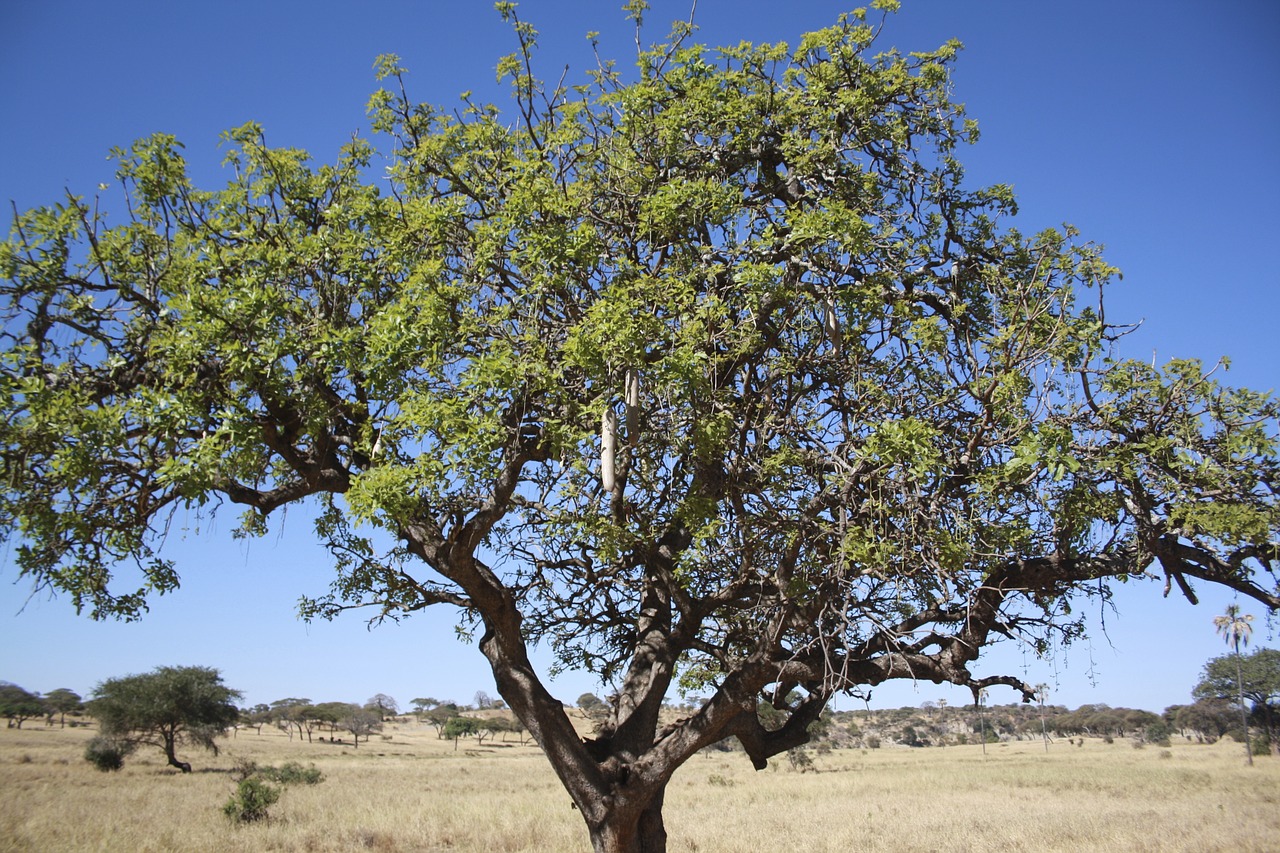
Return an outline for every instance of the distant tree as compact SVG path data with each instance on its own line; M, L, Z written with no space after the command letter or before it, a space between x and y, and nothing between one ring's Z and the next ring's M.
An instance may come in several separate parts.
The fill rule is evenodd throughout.
M606 703L593 693L588 692L579 695L576 705L589 719L598 724L606 719L610 711L609 707Z
M158 746L164 753L169 764L185 773L191 772L191 764L177 759L176 748L182 743L205 748L217 754L216 738L237 719L239 713L233 702L241 697L241 693L224 685L216 669L197 666L160 667L149 673L109 679L98 685L88 706L89 711L98 722L103 735L125 742Z
M30 692L13 683L7 682L0 682L0 714L6 718L8 727L21 728L23 722L28 719L42 717L46 712L45 705L38 693Z
M259 735L263 726L271 722L274 718L274 713L270 706L264 703L260 703L249 708L240 710L240 724L245 726L254 728Z
M1192 704L1177 707L1172 721L1175 727L1181 732L1192 731L1200 740L1213 743L1227 733L1233 724L1235 692L1233 689L1228 695L1217 698L1201 698Z
M44 696L44 703L49 713L55 713L59 714L60 727L65 727L65 714L82 708L82 697L68 688L57 688Z
M1244 743L1248 764L1253 765L1252 744L1249 737L1247 710L1244 700L1242 671L1240 650L1242 645L1247 646L1252 633L1251 623L1254 618L1251 614L1242 614L1240 606L1234 603L1227 606L1225 613L1212 619L1218 634L1223 637L1226 643L1233 648L1237 680L1237 694L1241 715L1241 722L1244 734Z
M341 720L340 726L346 731L352 734L355 748L358 748L361 736L367 741L373 732L381 731L383 722L381 716L378 712L365 709L356 709Z
M331 738L344 721L362 709L353 703L335 702L326 702L313 705L310 710L312 719L328 726Z
M1041 732L1046 754L1049 750L1049 740L1047 732L1045 713L1045 704L1049 690L1049 685L1045 683L1039 683L1035 686L1036 694L1035 692L1036 700L1039 706L1039 714L1041 725Z
M456 751L459 738L479 734L481 730L480 721L475 718L466 716L455 716L448 719L443 728L443 737L454 741Z
M429 709L435 707L440 704L438 699L429 697L412 698L411 703L414 708L415 713L420 715Z
M473 701L477 709L486 709L491 707L493 700L491 696L484 690L479 690L474 694Z
M443 731L449 720L455 716L456 706L452 709L442 705L426 711L423 717L436 730L438 738L444 738Z
M989 692L985 689L975 688L973 690L975 706L978 714L980 743L982 744L982 751L985 756L986 753L987 736L986 731L984 712L984 706Z
M1260 648L1248 655L1232 655L1215 658L1206 663L1200 682L1193 688L1193 696L1201 700L1226 699L1243 704L1247 699L1273 750L1280 754L1280 650Z
M375 711L383 719L393 716L400 710L397 701L392 697L384 693L377 693L366 702L366 708Z
M287 732L291 740L295 729L300 739L306 734L309 738L310 731L305 721L311 705L311 700L307 698L290 697L276 700L270 704L273 716L279 728Z

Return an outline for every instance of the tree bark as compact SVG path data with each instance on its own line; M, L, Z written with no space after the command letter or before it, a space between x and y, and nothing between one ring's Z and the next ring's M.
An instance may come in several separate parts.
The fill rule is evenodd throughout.
M648 806L639 811L618 809L606 804L603 819L589 828L593 853L665 853L667 849L667 837L662 812L665 789L661 789L650 801Z

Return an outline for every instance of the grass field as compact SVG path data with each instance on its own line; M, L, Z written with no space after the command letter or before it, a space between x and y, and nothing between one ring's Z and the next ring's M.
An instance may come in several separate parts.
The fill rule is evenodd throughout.
M186 752L196 771L185 776L167 767L158 749L138 752L118 774L100 773L81 758L91 728L48 729L33 720L22 729L0 729L0 851L487 851L573 851L589 849L584 825L536 747L509 743L441 742L429 726L398 723L359 747L291 741L280 731L246 732L225 740L221 755ZM727 853L752 850L1039 851L1280 851L1280 759L1262 758L1248 769L1236 743L1134 748L1127 742L1085 741L1082 748L1056 742L1047 755L1039 742L978 746L921 749L839 750L815 757L818 773L793 772L784 757L757 774L742 755L718 753L693 759L675 775L665 800L670 850ZM315 764L326 776L321 785L289 787L265 823L234 827L220 811L234 789L233 771L238 758L276 765L289 761Z

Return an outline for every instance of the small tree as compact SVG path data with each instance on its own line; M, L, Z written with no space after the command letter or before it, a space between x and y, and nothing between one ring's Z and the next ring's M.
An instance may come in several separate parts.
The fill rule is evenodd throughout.
M382 718L379 713L365 709L358 709L353 711L342 720L340 724L343 729L352 734L355 748L358 748L361 736L367 741L372 733L382 730Z
M1218 634L1223 637L1225 642L1233 648L1237 680L1237 697L1239 701L1247 763L1253 765L1252 746L1250 742L1247 709L1245 704L1240 649L1242 645L1247 646L1252 633L1251 623L1254 616L1247 614L1242 614L1239 606L1235 603L1228 605L1224 614L1216 617L1213 621Z
M82 697L68 688L58 688L45 695L44 703L48 711L59 715L60 727L65 727L65 715L69 712L73 712L82 708Z
M20 728L26 719L41 717L46 713L45 705L38 693L30 692L13 683L5 682L0 682L0 714L6 718L8 727Z
M416 714L420 716L430 709L435 707L440 704L437 699L430 697L421 697L410 700Z
M453 739L456 751L459 739L464 736L478 735L481 730L480 721L474 718L465 716L456 716L448 719L443 728L442 736L447 739Z
M217 669L197 666L181 667L160 667L150 673L109 679L98 685L88 706L90 712L97 720L104 735L134 745L144 744L157 746L163 751L169 764L185 773L191 772L191 764L177 759L176 748L182 743L205 748L217 754L216 738L239 717L235 702L242 694L223 685Z

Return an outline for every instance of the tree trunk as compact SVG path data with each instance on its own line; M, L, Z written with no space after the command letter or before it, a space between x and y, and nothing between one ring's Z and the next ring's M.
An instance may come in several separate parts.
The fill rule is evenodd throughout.
M166 733L164 740L164 750L169 765L179 769L184 774L193 772L190 764L179 760L176 756L176 738Z
M665 853L667 846L667 835L662 815L664 792L660 791L645 809L638 813L628 813L612 808L607 808L604 819L596 825L588 827L594 853Z

